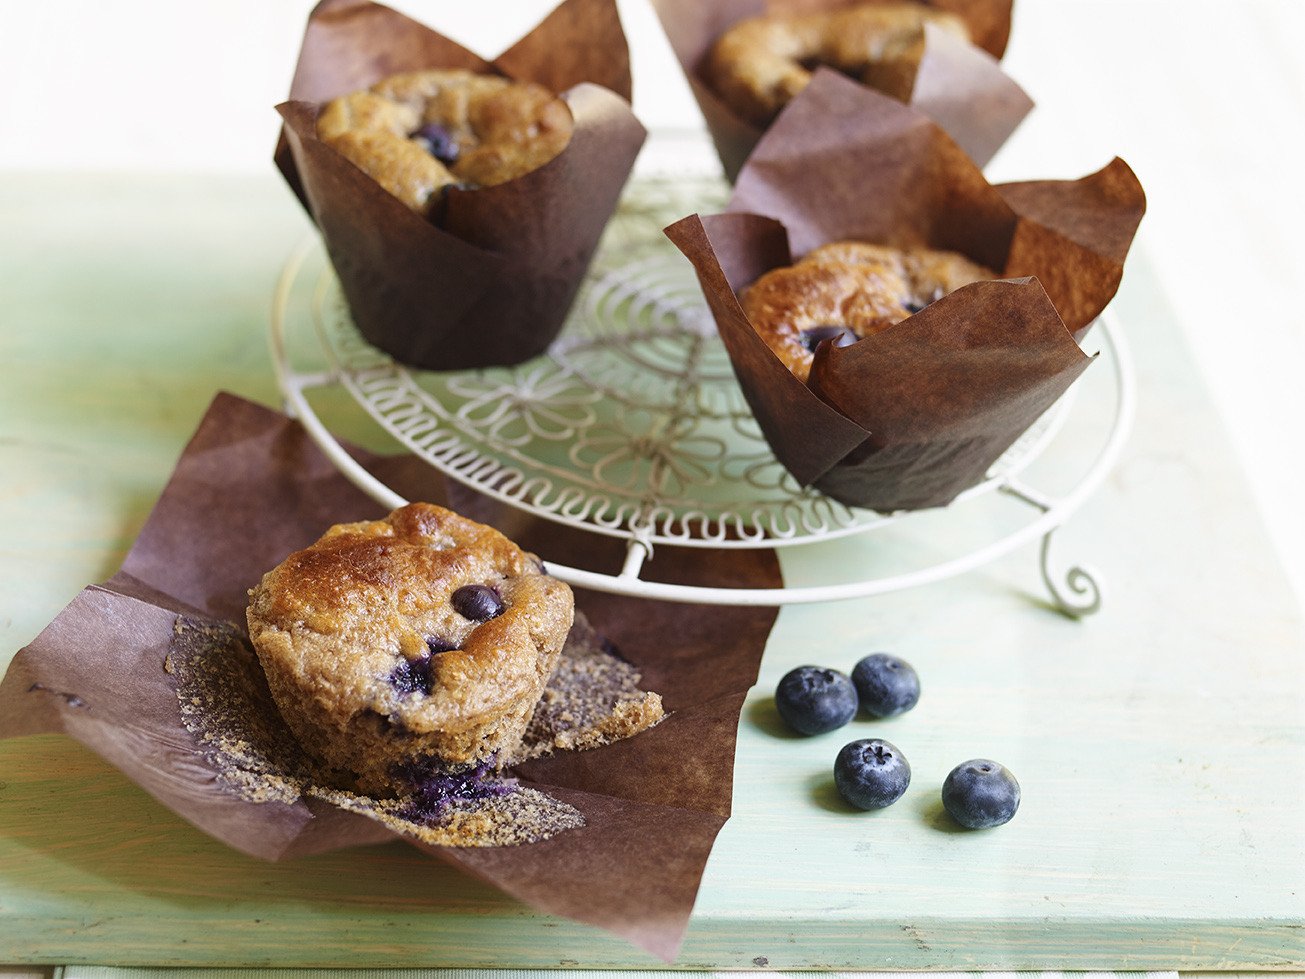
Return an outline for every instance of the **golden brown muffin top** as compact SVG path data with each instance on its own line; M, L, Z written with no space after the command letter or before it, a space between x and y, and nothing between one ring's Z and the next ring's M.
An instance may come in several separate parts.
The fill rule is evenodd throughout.
M974 281L997 278L995 273L954 252L925 249L902 249L868 243L844 241L824 245L807 254L796 264L771 270L740 292L741 306L755 330L799 380L807 381L816 346L826 338L840 345L886 330L944 295Z
M538 84L450 69L408 72L391 76L365 90L342 96L326 104L317 120L317 135L414 210L426 214L444 187L451 185L494 186L539 168L559 154L570 140L574 120L563 101Z
M573 597L567 585L543 573L541 564L495 530L432 504L412 503L379 520L332 526L316 543L289 556L251 592L250 630L261 657L275 657L275 667L312 691L320 707L344 720L367 709L391 718L407 731L460 731L510 710L524 696L535 697L544 680L541 650L559 650L573 619ZM503 609L490 619L468 613L456 594L470 586L489 589Z
M704 64L707 81L740 116L758 126L767 126L779 111L809 83L816 65L832 67L902 101L908 100L924 47L924 25L933 24L968 40L970 31L958 16L913 2L868 4L821 12L763 15L738 22L718 39Z

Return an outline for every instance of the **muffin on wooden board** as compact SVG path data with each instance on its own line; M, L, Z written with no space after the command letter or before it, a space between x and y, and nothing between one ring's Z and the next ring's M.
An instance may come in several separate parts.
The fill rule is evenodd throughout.
M291 555L252 589L248 617L251 638L283 718L306 750L363 791L384 794L410 782L427 768L506 763L515 750L555 667L572 622L574 607L570 587L544 573L541 564L497 531L431 504L413 503L380 520L332 526L315 544Z

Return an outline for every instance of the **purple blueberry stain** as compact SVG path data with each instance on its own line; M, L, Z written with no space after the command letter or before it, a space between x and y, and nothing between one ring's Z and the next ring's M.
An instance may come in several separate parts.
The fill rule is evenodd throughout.
M501 615L505 611L506 606L496 591L488 585L474 584L461 587L452 593L450 601L455 611L469 620L483 622Z
M822 342L829 339L837 347L850 346L860 338L849 327L837 325L820 325L800 331L801 341L808 351L813 353Z
M433 658L442 653L458 649L460 645L450 640L436 636L426 636L425 641L428 652L414 659L405 659L393 670L388 679L391 685L401 697L414 694L429 695L433 689Z
M432 655L426 655L413 660L405 659L393 670L389 677L390 684L401 697L413 694L430 695L433 687L432 664Z
M508 795L519 786L515 779L497 776L491 773L492 758L480 762L474 766L456 771L447 770L436 758L416 759L395 768L396 777L412 786L412 798L400 813L402 817L418 823L430 824L437 821L449 806L458 802L468 802Z
M447 128L435 123L426 123L411 134L411 138L424 143L428 151L437 159L446 164L451 164L457 161L460 153L460 146L455 136Z

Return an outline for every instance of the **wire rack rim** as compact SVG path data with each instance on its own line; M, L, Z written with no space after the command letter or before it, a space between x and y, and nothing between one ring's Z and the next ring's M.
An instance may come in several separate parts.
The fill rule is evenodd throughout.
M610 575L548 562L553 575L573 585L603 591L679 602L758 606L812 603L874 596L939 581L975 569L1060 526L1097 489L1117 460L1132 424L1136 404L1131 358L1116 316L1108 312L1100 317L1099 332L1104 350L1109 349L1115 384L1115 416L1104 446L1074 488L1056 501L1048 500L1036 519L986 546L932 566L888 577L839 584L756 589L681 585L647 581L637 576L641 560L628 560L622 574ZM277 283L269 340L274 368L288 411L302 423L310 437L352 483L383 506L394 508L408 502L361 467L341 446L308 403L303 391L321 385L326 378L322 373L298 374L290 366L284 331L286 309L296 272L316 242L310 240L296 250ZM615 531L587 523L583 529L629 539L632 558L640 557L654 543L695 547L690 541L654 538L645 531ZM725 543L698 541L695 546L781 547L816 540L783 538ZM820 535L820 542L862 532L911 515L888 516ZM1018 470L988 480L959 497L957 503L970 498L981 488L999 489L1016 483ZM1027 465L1058 432L1070 407L1065 403L1038 448L1023 464ZM329 379L342 381L337 370ZM508 498L504 502L519 506L518 502Z
M847 506L811 490L785 499L764 499L741 502L723 511L707 512L694 498L662 500L648 511L642 503L619 489L598 484L588 487L586 499L576 499L584 479L571 472L563 474L577 485L555 485L547 471L524 471L509 461L480 454L473 445L464 444L461 414L427 426L409 424L408 414L421 409L438 416L441 410L431 393L418 384L412 372L355 336L345 338L343 350L330 339L322 310L329 290L329 276L320 276L314 284L311 301L316 332L331 365L330 373L297 374L289 367L284 338L291 287L307 259L321 244L311 235L294 252L284 269L273 310L273 327L283 338L272 346L281 386L320 387L325 379L342 386L371 418L404 446L436 468L503 503L580 530L630 540L637 522L651 543L700 548L747 549L794 546L862 534L887 526L903 516ZM1018 475L1050 445L1070 414L1077 389L1071 388L1023 443L1004 457L989 477L958 495L954 507L1001 488L1005 480ZM657 267L647 256L617 270L599 273L598 280L627 279L637 270ZM563 372L570 369L565 362L557 362Z

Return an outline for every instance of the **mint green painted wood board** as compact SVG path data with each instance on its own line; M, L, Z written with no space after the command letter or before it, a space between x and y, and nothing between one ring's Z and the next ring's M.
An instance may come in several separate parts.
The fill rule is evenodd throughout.
M1057 557L1094 563L1108 580L1106 607L1097 618L1076 624L1046 610L1032 545L970 576L900 595L782 611L741 727L735 809L709 865L679 967L922 969L1305 969L1305 647L1300 620L1227 444L1160 295L1153 289L1142 246L1116 306L1136 352L1141 384L1138 429L1116 474L1056 538ZM274 179L11 177L0 190L0 280L5 283L0 347L0 665L84 586L116 568L212 393L220 388L275 404L264 326L275 276L306 224ZM652 967L648 957L597 931L534 913L398 844L269 866L233 853L178 820L89 752L60 737L0 743L0 962L162 965ZM806 741L777 736L769 692L785 670L806 661L846 667L873 649L892 649L917 664L927 688L919 709L903 718ZM1001 759L1021 777L1026 797L1016 821L994 833L953 833L938 809L937 790L951 765L978 754ZM900 804L879 814L851 814L833 796L828 770L842 742L874 733L896 742L910 758L916 780ZM783 554L789 577L812 582L902 548L930 548L924 529ZM1048 486L1103 413L1085 410L1033 476ZM1011 516L997 507L974 518L974 533ZM367 439L362 424L346 423L343 434Z

